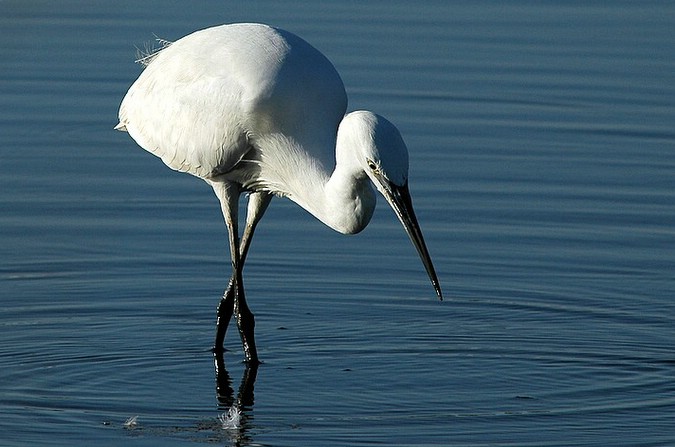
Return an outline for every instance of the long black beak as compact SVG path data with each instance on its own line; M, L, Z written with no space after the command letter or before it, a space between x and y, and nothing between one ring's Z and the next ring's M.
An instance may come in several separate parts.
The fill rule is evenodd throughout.
M385 179L380 180L381 191L402 224L416 249L421 259L428 274L432 284L440 300L442 301L442 294L439 282L414 211L407 182L403 186L399 186L392 183Z

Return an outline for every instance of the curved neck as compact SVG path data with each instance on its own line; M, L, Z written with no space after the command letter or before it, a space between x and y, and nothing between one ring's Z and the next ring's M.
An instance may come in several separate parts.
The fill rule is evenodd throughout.
M349 155L341 152L338 146L337 162L332 174L320 160L307 153L302 146L285 137L278 135L274 139L260 145L260 180L251 186L252 189L264 189L290 199L295 202L329 227L343 234L353 234L362 231L369 222L373 214L376 202L375 191L367 175Z
M306 180L311 177L313 181L303 182L302 187L289 192L287 196L322 222L334 230L344 234L354 234L363 230L369 222L373 214L376 203L375 191L369 179L363 171L356 171L338 163L329 178L325 171L317 175L312 175L307 171L302 172Z
M338 164L323 190L322 205L322 215L313 214L331 228L343 234L354 234L363 230L369 222L374 212L376 201L375 193L370 180L363 171L356 173Z

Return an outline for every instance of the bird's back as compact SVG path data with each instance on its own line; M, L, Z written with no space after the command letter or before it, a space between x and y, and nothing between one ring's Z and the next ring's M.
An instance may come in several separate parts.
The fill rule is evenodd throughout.
M320 52L298 37L290 33L259 24L234 24L210 28L196 32L174 42L155 56L129 90L120 107L120 122L140 146L160 157L171 168L205 178L230 171L258 141L266 141L278 133L303 147L312 147L310 153L321 163L331 167L334 162L334 144L337 127L346 110L346 96L341 79L332 65Z

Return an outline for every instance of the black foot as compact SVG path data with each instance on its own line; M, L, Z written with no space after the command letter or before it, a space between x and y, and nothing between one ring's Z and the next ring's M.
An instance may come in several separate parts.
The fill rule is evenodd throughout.
M234 315L242 343L246 363L251 366L261 364L258 359L254 336L255 320L253 315L247 305L244 292L241 276L241 272L235 272L232 277L224 294L218 306L217 312L216 331L215 339L212 351L215 355L224 353L223 343L229 322L233 315Z
M217 310L216 331L214 345L211 352L220 353L224 352L223 344L227 329L234 310L234 301L235 295L233 285L233 280L231 280L219 303Z

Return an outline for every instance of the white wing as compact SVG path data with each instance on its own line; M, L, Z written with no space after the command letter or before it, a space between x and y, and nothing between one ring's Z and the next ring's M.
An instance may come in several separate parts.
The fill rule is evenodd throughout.
M278 134L295 141L327 169L333 167L336 130L346 110L346 96L342 82L331 63L313 47L292 34L260 24L237 24L220 26L199 31L180 39L158 53L131 87L121 104L119 115L120 123L140 146L159 157L171 168L205 178L230 171L247 153L255 140L265 141Z

